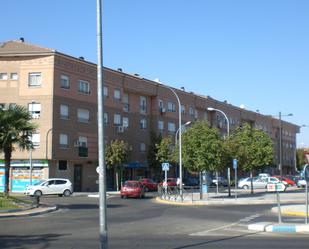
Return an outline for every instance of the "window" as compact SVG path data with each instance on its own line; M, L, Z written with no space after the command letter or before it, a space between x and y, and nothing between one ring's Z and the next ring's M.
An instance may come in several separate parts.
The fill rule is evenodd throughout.
M108 87L104 86L104 91L103 89L104 93L104 96L105 98L108 97Z
M10 103L9 106L10 109L15 108L17 104L15 103Z
M198 117L198 112L195 108L194 115L195 119L199 118Z
M69 89L70 87L69 77L65 75L61 75L60 78L61 84L61 88L65 89Z
M171 112L175 112L176 110L175 104L172 102L168 102L168 111Z
M119 114L114 114L114 124L117 125L121 125L121 115Z
M79 80L78 83L78 92L86 94L90 94L90 86L89 82L81 80Z
M63 119L69 119L69 107L67 105L61 104L60 107L60 118Z
M5 109L5 103L0 103L0 109L3 110Z
M142 129L146 129L147 127L147 120L145 119L141 119L140 122L140 128Z
M158 121L158 129L160 130L164 130L164 121Z
M31 86L40 86L42 83L42 77L40 72L32 72L34 73L29 73L28 78L28 85Z
M129 118L127 117L123 117L122 122L123 122L123 126L124 128L128 128L129 126Z
M31 102L33 103L29 103L28 106L28 110L33 119L38 119L40 117L41 109L41 104L39 103Z
M0 80L8 80L8 76L7 73L0 73Z
M117 100L121 100L121 97L120 90L116 89L114 91L114 99Z
M10 75L10 79L13 80L18 80L18 74L16 73L11 73Z
M66 171L67 169L67 165L68 167L67 162L66 160L59 160L58 163L58 170L61 171Z
M175 123L169 122L168 123L168 131L171 132L175 132L176 128Z
M104 123L105 125L108 124L108 113L105 112L104 115Z
M79 142L79 147L87 148L88 146L87 137L79 136L78 140Z
M68 148L68 135L66 134L60 134L59 139L60 148Z
M183 105L181 105L181 113L184 114L186 113L185 108L185 106Z
M145 143L140 143L140 150L141 152L145 152L146 151L146 147Z
M194 116L194 110L191 106L189 109L189 114L190 116Z
M38 133L33 133L31 137L31 141L32 141L34 147L39 147L40 143L40 134Z
M158 101L158 107L161 108L159 109L164 108L164 103L160 98Z
M147 106L146 105L146 97L142 96L140 96L140 112L145 113L146 113Z
M124 93L123 98L124 107L123 105L123 111L128 112L129 112L129 98L128 93Z
M89 122L89 110L85 109L79 109L81 108L77 109L77 112L78 122L87 123Z

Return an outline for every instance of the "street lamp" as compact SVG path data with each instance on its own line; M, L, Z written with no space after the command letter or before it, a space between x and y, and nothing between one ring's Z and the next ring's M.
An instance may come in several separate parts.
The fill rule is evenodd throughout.
M97 68L97 89L98 111L98 118L97 122L98 128L98 158L99 164L98 168L99 178L99 212L100 234L100 249L108 249L107 219L107 215L106 194L106 173L104 153L104 96L103 91L104 87L103 78L103 67L102 30L102 0L97 0L96 3L97 33L97 61L98 59Z
M32 185L32 173L33 169L32 156L32 145L33 147L32 139L33 137L31 132L31 142L30 153L29 158L30 170L29 175L30 173L29 180L29 185ZM35 102L33 99L31 102L31 118L33 118L33 107L35 103Z
M279 114L279 168L281 178L282 176L282 122L281 120L282 116L293 116L293 114L292 113L286 114L282 114L280 111Z
M180 187L180 193L181 201L183 201L183 193L182 176L182 128L181 111L181 105L180 100L176 92L170 87L166 85L160 84L161 86L166 88L170 90L175 96L177 100L178 104L178 113L179 129L178 127L179 133L179 173L180 183L179 181Z
M222 114L225 118L227 122L227 137L229 137L230 127L229 128L230 124L229 126L229 120L227 116L223 111L212 107L208 107L207 110L210 111L216 111ZM228 167L228 188L229 196L231 196L230 183L230 167ZM218 186L219 182L218 181L218 177L217 178L217 194L218 192ZM237 186L237 184L235 181L235 186ZM216 173L217 176L219 175Z
M48 138L49 134L52 130L52 128L51 128L47 131L46 138L46 148L45 155L45 159L48 160Z
M179 128L178 128L175 135L175 145L177 144L177 140L179 139L177 139L179 131ZM192 122L193 121L189 121L187 122L182 126L184 127L190 125Z

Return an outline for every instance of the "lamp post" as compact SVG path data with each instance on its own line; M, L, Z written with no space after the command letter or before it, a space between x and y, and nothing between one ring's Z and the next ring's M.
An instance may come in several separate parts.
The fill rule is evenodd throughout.
M225 118L227 122L227 137L229 137L230 127L229 120L227 116L223 111L212 107L208 107L207 110L210 111L216 111L222 114ZM230 181L230 167L228 167L228 192L229 194L227 195L231 196ZM218 177L217 179L217 188L219 183L218 181ZM217 194L218 192L218 187L217 189ZM237 186L237 183L234 184Z
M299 174L299 172L297 168L297 150L296 141L295 139L295 144L294 159L294 166L295 172L298 172ZM309 125L304 124L300 126L300 128L304 128L309 127Z
M177 143L178 139L177 139L179 131L179 128L178 128L175 135L175 146ZM183 126L184 127L189 125L193 122L191 121L186 122Z
M283 115L280 111L279 114L279 168L281 178L282 176L282 172L283 174L282 169L282 120L282 116L293 116L293 114L292 113L286 114Z
M161 86L166 88L170 90L175 96L177 100L178 104L178 113L179 129L178 127L179 133L179 173L180 183L179 181L180 187L180 193L181 201L183 201L183 196L182 173L182 128L181 111L181 105L180 100L176 92L170 87L166 85L160 84Z
M100 249L108 249L107 222L107 216L106 193L106 173L104 153L104 96L103 91L104 87L103 78L103 73L102 38L102 0L97 0L96 3L97 30L97 61L98 59L97 68L97 89L98 111L98 122L97 120L98 128L98 158L99 164L98 168L99 174L99 203L100 241Z
M32 145L33 147L32 139L33 137L31 132L31 145L30 149L29 162L30 166L29 175L29 185L32 185L32 173L33 169L32 156ZM31 102L31 118L33 118L33 106L35 102L33 99Z
M52 130L52 128L51 128L47 131L46 136L46 146L45 159L48 160L48 138L49 134Z

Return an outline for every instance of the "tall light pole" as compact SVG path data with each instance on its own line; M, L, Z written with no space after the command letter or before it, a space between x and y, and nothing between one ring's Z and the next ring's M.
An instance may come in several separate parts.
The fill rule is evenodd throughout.
M207 110L210 111L216 111L222 114L225 118L227 122L227 137L229 137L230 129L230 125L229 120L227 116L223 111L212 107L208 107ZM228 190L229 194L227 195L231 196L230 181L230 167L228 167ZM217 178L217 180L217 188L219 183L218 180ZM237 186L237 184L235 181L235 185ZM218 193L218 188L217 191Z
M180 193L181 201L183 201L183 196L182 173L182 128L181 111L181 105L180 100L176 92L170 87L166 85L160 84L160 86L164 87L170 90L175 96L178 102L178 113L179 129L178 127L179 133L179 173L180 183L179 181L180 187Z
M30 149L29 162L30 166L29 175L29 185L32 185L32 173L33 169L32 154L32 145L33 147L32 139L33 137L31 132L31 145ZM31 102L31 118L33 118L33 106L35 102L33 99Z
M279 168L281 178L282 176L282 165L283 167L282 162L282 118L281 120L282 116L292 116L294 115L291 113L284 115L280 112L279 113Z
M99 174L99 203L100 211L99 209L100 225L100 249L108 249L107 224L107 216L106 193L106 174L104 152L104 96L103 91L104 87L103 82L103 71L102 40L102 4L101 0L97 0L96 3L97 25L97 61L98 59L97 68L97 87L98 109L98 154L99 164L98 168Z
M52 130L54 128L51 128L47 131L46 136L46 146L45 155L45 159L48 160L48 140L49 134Z

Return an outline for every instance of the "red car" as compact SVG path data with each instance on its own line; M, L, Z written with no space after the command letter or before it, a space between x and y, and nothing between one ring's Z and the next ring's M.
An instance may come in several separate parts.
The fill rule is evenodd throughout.
M145 196L145 190L143 185L138 181L126 181L122 187L120 192L121 198L132 197L144 198Z
M279 176L274 176L277 178L281 181L283 182L287 182L285 183L289 186L295 186L296 185L294 181L288 178Z
M145 188L145 192L152 191L157 191L157 186L158 184L151 179L149 178L142 178L144 179L140 179L139 181L144 187Z
M167 178L167 186L177 186L177 178ZM158 185L163 186L163 182L166 180L164 180Z

